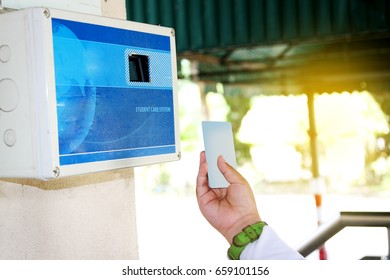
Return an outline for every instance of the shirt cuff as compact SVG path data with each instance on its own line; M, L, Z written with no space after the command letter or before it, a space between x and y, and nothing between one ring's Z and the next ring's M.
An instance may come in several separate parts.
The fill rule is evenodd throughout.
M247 245L243 252L241 253L240 260L300 260L305 259L296 250L292 248L280 238L274 230L269 226L265 226L262 233L259 238L259 239Z

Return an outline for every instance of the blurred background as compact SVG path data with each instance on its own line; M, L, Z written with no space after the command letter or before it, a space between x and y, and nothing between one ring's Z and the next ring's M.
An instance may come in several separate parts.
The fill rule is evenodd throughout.
M201 129L201 120L228 121L232 123L239 171L247 178L254 190L262 219L266 221L292 246L298 248L320 225L330 220L341 211L365 211L390 212L390 142L389 126L390 104L390 2L384 0L191 0L145 1L127 0L127 19L173 27L175 31L178 57L180 127L181 133L182 159L178 162L135 168L140 259L160 259L213 260L226 258L227 242L203 219L196 204L195 183L200 151L204 150ZM309 259L358 259L368 256L389 256L389 230L381 227L354 227L346 228L326 242L325 246L309 255Z

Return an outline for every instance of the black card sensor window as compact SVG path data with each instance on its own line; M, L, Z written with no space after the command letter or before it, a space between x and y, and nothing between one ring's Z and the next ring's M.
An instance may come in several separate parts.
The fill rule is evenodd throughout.
M148 56L144 55L132 54L128 56L129 66L129 73L130 77L129 77L131 82L150 82L149 67L149 60Z

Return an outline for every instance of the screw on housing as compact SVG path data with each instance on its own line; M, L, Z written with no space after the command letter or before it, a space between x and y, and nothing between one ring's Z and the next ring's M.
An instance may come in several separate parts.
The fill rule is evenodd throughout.
M55 167L55 169L53 171L54 177L59 177L60 175L60 168L59 167Z
M43 12L43 13L47 19L48 18L50 17L50 12L48 8L45 8Z

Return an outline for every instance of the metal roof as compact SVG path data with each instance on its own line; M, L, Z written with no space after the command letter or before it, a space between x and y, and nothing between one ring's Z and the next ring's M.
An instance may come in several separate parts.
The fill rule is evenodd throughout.
M220 82L227 84L249 85L258 85L270 92L335 91L361 89L370 89L376 91L390 91L389 79L390 75L390 1L383 0L207 0L127 0L127 16L129 20L175 27L178 56L200 63L196 79L211 83Z

